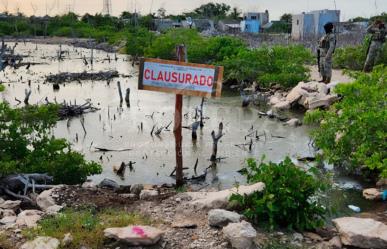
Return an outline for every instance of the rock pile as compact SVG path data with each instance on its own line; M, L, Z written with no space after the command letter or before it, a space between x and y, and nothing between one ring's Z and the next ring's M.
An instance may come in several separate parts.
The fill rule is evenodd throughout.
M328 107L340 98L335 94L331 94L329 90L333 88L336 84L335 83L326 85L327 84L316 82L301 82L289 92L287 93L279 91L275 93L271 98L270 96L269 103L277 110L286 110L298 105L303 107L308 110L316 109L322 107Z

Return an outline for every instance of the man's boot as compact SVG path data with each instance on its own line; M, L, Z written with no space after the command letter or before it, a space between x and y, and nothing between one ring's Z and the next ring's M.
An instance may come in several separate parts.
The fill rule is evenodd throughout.
M326 77L325 81L323 82L327 84L331 82L331 77Z
M318 82L322 83L326 81L326 77L324 76L323 75L323 79Z

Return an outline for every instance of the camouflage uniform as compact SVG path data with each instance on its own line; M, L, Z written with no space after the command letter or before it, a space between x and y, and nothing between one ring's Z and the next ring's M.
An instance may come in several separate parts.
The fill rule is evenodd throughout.
M319 51L320 57L319 70L322 77L327 79L331 79L332 75L332 59L336 46L336 38L334 34L333 33L329 33L322 37L319 43Z
M367 32L372 34L371 41L367 54L366 63L365 61L364 70L365 72L369 72L372 71L374 64L375 60L378 56L382 48L384 41L385 43L386 32L385 28L379 28L374 26L376 25L373 25L367 28Z

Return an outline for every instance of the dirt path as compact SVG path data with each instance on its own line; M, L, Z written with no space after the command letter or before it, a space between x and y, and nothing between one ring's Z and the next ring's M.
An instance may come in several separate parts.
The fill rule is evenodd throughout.
M353 79L347 75L343 74L343 70L341 70L333 69L332 74L332 82L337 82L348 83L353 81ZM310 66L311 74L311 77L312 81L317 81L321 80L321 77L318 71L318 67L316 66Z

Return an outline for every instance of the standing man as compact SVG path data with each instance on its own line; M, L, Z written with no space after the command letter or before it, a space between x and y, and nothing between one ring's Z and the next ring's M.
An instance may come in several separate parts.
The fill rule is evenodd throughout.
M378 56L381 50L386 38L386 31L385 26L383 22L379 20L378 20L373 24L367 28L367 33L368 33L372 34L371 38L371 42L370 44L367 52L367 56L363 71L366 72L371 72L373 68L375 61L375 60Z
M331 82L332 74L332 59L336 46L336 37L334 33L333 34L334 27L333 23L329 22L328 23L324 25L324 27L326 34L321 39L319 43L318 53L319 71L323 79L319 82L329 83Z

